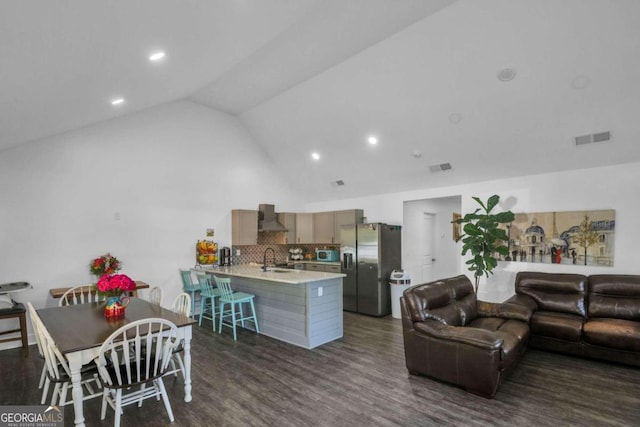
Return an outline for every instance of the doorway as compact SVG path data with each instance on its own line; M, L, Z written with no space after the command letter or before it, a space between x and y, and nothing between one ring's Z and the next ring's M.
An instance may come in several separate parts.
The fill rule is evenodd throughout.
M453 213L461 211L461 196L411 201L404 202L403 215L402 266L410 276L412 284L425 283L447 277L455 276L461 272L461 260L459 244L453 240L453 228L451 222Z

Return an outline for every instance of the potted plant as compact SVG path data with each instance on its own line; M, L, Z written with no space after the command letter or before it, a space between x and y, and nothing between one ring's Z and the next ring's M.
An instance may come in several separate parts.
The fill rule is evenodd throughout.
M510 211L491 213L498 204L500 199L498 195L493 195L485 203L477 197L472 197L480 206L473 213L469 213L453 222L457 224L464 224L461 235L456 241L462 240L463 245L462 252L464 257L469 251L472 257L466 261L469 271L474 271L475 283L475 292L478 293L479 278L484 275L488 277L489 273L493 274L493 270L497 265L496 253L507 257L509 249L502 242L508 242L508 237L505 229L499 228L500 224L507 224L514 221L515 215Z

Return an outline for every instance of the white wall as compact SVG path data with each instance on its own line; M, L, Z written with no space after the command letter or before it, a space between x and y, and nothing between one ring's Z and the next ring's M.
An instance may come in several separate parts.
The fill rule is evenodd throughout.
M257 209L259 203L273 203L284 210L300 210L297 201L301 199L289 190L287 183L236 118L184 100L0 152L0 239L0 282L25 281L32 283L33 290L14 295L18 301L31 301L38 308L56 303L47 296L50 288L75 285L92 281L88 268L90 260L109 251L123 262L123 273L164 289L164 305L168 307L182 288L178 269L195 265L195 241L205 238L205 228L215 228L215 239L222 245L230 245L230 211L234 208ZM115 213L120 213L120 221L115 220Z
M616 225L615 258L613 267L582 266L512 262L502 262L493 276L480 286L479 298L492 301L501 301L513 294L513 280L517 271L545 271L563 273L594 274L619 273L624 274L640 274L637 263L639 253L637 243L640 239L640 226L636 220L637 214L640 210L640 162L621 165L521 177L455 186L380 195L370 197L306 204L307 211L317 211L360 207L364 208L369 221L381 221L402 225L403 201L433 199L462 195L462 214L473 211L477 206L471 197L477 196L485 200L494 193L501 196L501 210L509 209L515 212L532 212L611 209L616 210ZM467 273L463 259L458 257L461 269Z

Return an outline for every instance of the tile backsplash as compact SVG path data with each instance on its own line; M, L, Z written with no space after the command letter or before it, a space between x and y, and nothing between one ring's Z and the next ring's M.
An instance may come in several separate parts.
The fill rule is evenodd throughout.
M289 249L296 248L301 248L304 254L311 254L315 260L315 248L339 249L340 245L304 244L283 244L279 243L279 238L278 233L268 232L258 234L257 245L238 245L232 247L232 263L236 265L249 263L253 262L258 263L262 263L265 249L270 247L274 250L276 263L283 263L288 261ZM240 251L240 255L235 255L238 248Z

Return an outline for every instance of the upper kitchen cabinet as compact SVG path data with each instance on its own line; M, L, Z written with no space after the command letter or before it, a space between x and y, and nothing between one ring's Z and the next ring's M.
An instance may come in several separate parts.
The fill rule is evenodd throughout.
M335 243L336 234L335 233L335 215L333 211L329 212L321 212L313 214L313 227L314 243L324 243L328 244Z
M279 223L285 226L288 230L284 234L284 244L293 244L297 243L296 220L296 213L278 213L277 216Z
M258 236L258 211L236 209L238 210L232 210L232 245L256 245Z
M339 243L340 233L341 227L345 225L359 224L363 222L364 217L364 213L362 209L352 209L350 210L335 211L335 221L334 219L335 227L334 235L335 237L335 243Z
M339 243L340 230L343 225L355 224L362 223L363 219L363 209L352 209L350 210L334 211L314 213L314 243L336 244Z
M296 213L296 237L293 243L302 244L310 244L314 243L314 214L310 213Z

